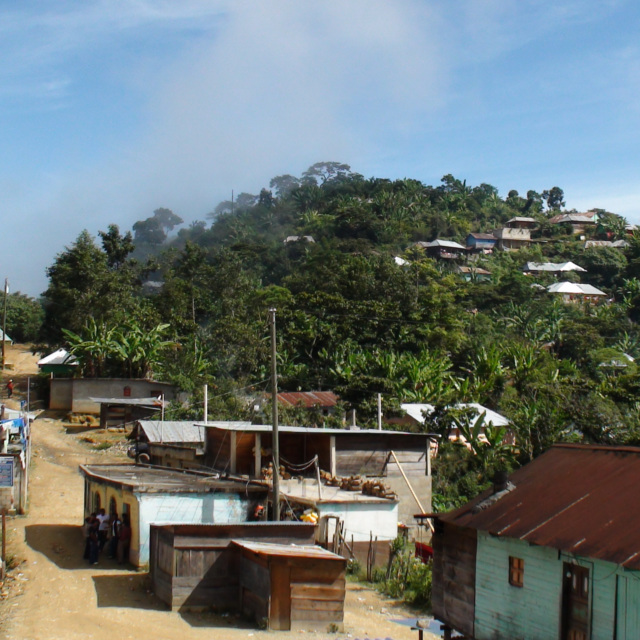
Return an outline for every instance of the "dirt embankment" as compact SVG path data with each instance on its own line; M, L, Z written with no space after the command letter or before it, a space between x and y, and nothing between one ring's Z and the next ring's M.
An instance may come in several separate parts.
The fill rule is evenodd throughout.
M8 520L9 548L19 564L11 573L12 578L3 587L0 609L0 636L9 640L89 639L106 640L131 638L232 640L260 636L273 640L290 639L300 633L258 631L253 624L232 616L170 612L149 590L147 574L123 568L102 556L99 565L90 567L82 558L83 544L80 529L83 513L83 481L78 472L78 464L108 461L114 457L108 451L96 451L90 443L80 441L84 436L79 429L66 429L62 422L51 417L41 417L33 423L34 456L31 477L29 514ZM306 631L305 635L321 638L391 638L395 640L415 640L418 633L394 622L393 618L408 618L413 613L359 585L348 585L344 633L332 634L323 629ZM14 367L10 372L17 386L16 397L8 403L17 407L26 390L26 376L35 374L36 358L18 348L7 354Z

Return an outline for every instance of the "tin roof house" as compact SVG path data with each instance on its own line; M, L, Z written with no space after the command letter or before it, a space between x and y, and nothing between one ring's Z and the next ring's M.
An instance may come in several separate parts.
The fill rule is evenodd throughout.
M434 615L446 625L446 638L454 628L466 637L484 640L503 638L582 640L601 638L632 639L640 638L640 544L634 519L640 512L640 448L558 444L508 477L496 478L495 486L456 511L435 515L433 582L432 604Z
M219 478L210 473L199 473L192 471L178 471L143 465L125 464L94 464L79 466L85 482L84 517L103 508L109 513L115 512L129 517L132 531L129 560L135 566L144 566L149 560L150 524L220 524L241 523L249 521L253 516L256 506L265 503L268 489L264 483L250 482Z
M502 250L516 250L528 246L531 242L531 230L536 227L537 222L534 218L517 216L511 219L506 223L505 227L494 231L494 235L497 240L497 247Z
M410 433L385 430L333 429L281 426L279 430L280 463L291 472L292 478L281 482L281 490L290 502L313 508L321 515L332 515L340 518L355 541L369 541L371 530L381 539L390 540L396 537L398 520L413 526L413 515L419 507L409 488L405 476L424 508L431 504L431 473L430 442L434 434ZM208 423L201 425L206 429L204 465L221 472L253 478L262 478L262 470L271 463L272 429L271 425L260 425L220 423ZM353 491L344 491L335 486L318 485L314 457L317 461L318 469L335 478L361 477L363 481L381 481L397 495L397 499L382 498Z

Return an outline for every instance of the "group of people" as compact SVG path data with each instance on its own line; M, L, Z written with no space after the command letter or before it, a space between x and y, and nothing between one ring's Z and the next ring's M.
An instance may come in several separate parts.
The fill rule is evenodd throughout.
M131 534L130 517L126 514L120 519L116 511L108 515L102 507L97 513L93 513L85 519L83 527L85 542L84 559L88 560L90 565L97 565L99 556L108 544L108 558L116 559L120 565L128 559Z

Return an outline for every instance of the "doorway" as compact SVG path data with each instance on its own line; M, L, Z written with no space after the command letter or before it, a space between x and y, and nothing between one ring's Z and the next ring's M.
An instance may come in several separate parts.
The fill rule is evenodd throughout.
M565 562L563 568L562 613L562 640L590 640L590 573L589 568Z

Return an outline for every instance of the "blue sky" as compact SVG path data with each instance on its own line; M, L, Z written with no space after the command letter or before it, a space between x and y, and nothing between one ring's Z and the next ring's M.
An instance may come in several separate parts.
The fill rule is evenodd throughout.
M233 190L257 193L274 175L299 174L316 161L337 159L367 177L414 178L434 185L448 172L472 185L488 181L504 195L511 189L541 191L556 185L564 189L568 208L602 207L640 223L639 139L640 135L640 4L631 0L331 0L313 1L175 0L0 0L0 210L5 248L0 276L9 278L13 288L36 296L46 288L46 266L85 228L94 234L114 222L124 230L159 207L171 208L187 221L202 219Z

